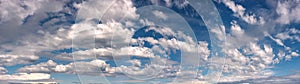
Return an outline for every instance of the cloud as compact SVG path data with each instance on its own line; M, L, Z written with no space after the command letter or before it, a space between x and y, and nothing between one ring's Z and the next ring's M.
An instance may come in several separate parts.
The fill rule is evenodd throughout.
M6 68L2 67L0 67L0 73L1 75L7 73L8 72Z
M278 45L286 47L283 42L279 39L276 39L271 36L272 35L267 34L267 36L277 43Z
M226 44L220 44L226 57L222 57L218 58L213 56L209 48L209 43L202 41L197 42L194 37L190 36L185 32L179 32L167 27L163 28L150 27L145 31L154 31L166 37L162 38L143 37L135 38L131 38L134 34L135 28L130 28L138 25L130 21L139 17L133 3L129 0L111 0L101 1L95 0L93 1L86 1L85 4L76 4L76 7L79 8L78 22L69 26L64 26L53 30L47 29L34 30L34 34L26 36L22 39L18 39L18 42L4 44L0 46L1 51L0 60L1 66L10 66L18 64L28 64L39 59L39 56L48 56L56 59L36 64L25 66L17 70L20 74L7 75L7 71L4 67L0 67L0 79L5 78L8 80L36 80L38 75L43 79L47 79L50 73L69 73L73 74L78 71L81 74L91 74L88 72L104 72L105 75L112 74L126 74L136 76L148 75L160 78L176 77L185 78L190 78L198 72L185 70L185 67L171 66L171 65L180 63L172 60L166 55L173 51L180 50L181 54L181 60L183 65L196 64L202 67L207 67L212 68L221 66L225 60L221 82L228 82L252 79L266 78L274 74L266 69L274 67L271 65L281 62L282 59L290 59L299 55L297 51L287 53L281 52L275 55L275 51L274 46L259 42L265 39L252 36L243 28L236 21L232 21L229 33L225 36L227 41ZM0 6L0 9L5 11L0 13L1 18L0 22L7 23L17 29L11 31L18 30L19 26L14 26L12 22L26 23L26 19L28 16L38 18L45 17L48 15L35 16L35 14L39 14L48 8L50 12L56 12L62 10L69 11L62 9L62 2L57 6L49 7L54 4L41 3L33 1L32 2L24 1L20 2L6 1L0 4L7 3L4 7ZM241 5L239 5L232 1L226 0L222 2L234 12L234 16L240 18L250 24L264 24L264 18L251 14L246 13L246 9ZM153 63L144 65L142 61L137 59L131 60L122 60L133 64L129 66L122 65L115 67L110 66L105 60L100 60L108 57L111 61L113 56L122 58L128 55L146 58L151 58ZM284 41L290 39L300 41L297 35L300 31L296 29L291 29L273 36L269 34L263 37L269 37L279 45L285 46ZM289 19L294 16L285 16L285 13L278 11L280 17L277 21L283 24L291 22L297 22L297 19ZM187 0L183 0L172 2L169 0L165 0L167 6L175 5L182 7L187 5ZM170 16L160 11L152 11L156 16L166 20ZM69 49L69 47L76 50L72 53L63 52L61 53L51 53L51 51ZM73 60L72 54L76 56L75 61L68 64L59 64L54 61L59 60L68 61ZM144 25L154 25L153 22L144 19L139 21ZM285 8L277 10L285 10L290 7L286 3L278 3ZM150 47L142 46L144 41L148 42L154 46ZM35 27L40 27L35 24L33 25L23 26L28 28ZM0 40L11 38L17 36L2 37L0 36ZM206 83L204 82L191 79L193 83ZM141 46L127 46L130 42ZM223 39L222 32L214 32L218 33L220 39ZM19 3L29 7L27 9L18 5ZM287 12L293 13L298 9L293 9ZM30 77L33 79L21 79L25 77ZM12 8L17 8L13 11L7 11ZM58 19L52 19L53 23ZM126 22L118 22L122 19ZM200 75L200 79L206 76ZM11 14L6 12L13 12L13 16ZM18 32L14 32L11 34L18 34ZM215 65L205 65L210 63ZM72 42L76 44L73 47ZM29 72L25 75L23 72ZM1 25L8 26L5 24L0 24ZM223 28L225 32L225 27L221 27ZM158 54L163 56L158 56Z
M55 56L54 58L59 60L84 60L98 58L113 58L111 57L120 58L125 58L129 56L133 56L145 58L151 58L155 57L154 52L153 53L152 49L145 47L131 47L127 46L129 47L123 47L118 49L108 48L97 48L85 50L74 51L72 54L68 53L61 53ZM74 59L73 58L74 55Z
M296 52L293 52L292 51L291 56L298 56L300 55Z
M41 21L48 17L46 13L47 12L57 12L63 9L63 6L64 2L62 1L52 1L49 4L49 0L43 0L39 1L33 0L25 0L27 1L17 0L12 1L10 0L1 0L1 4L0 11L2 11L0 14L0 31L1 29L0 38L1 39L0 43L4 43L8 41L14 43L12 42L20 41L21 38L24 38L31 35L35 35L37 30L42 30L44 29L40 29L40 24L39 26L40 21Z
M71 11L67 7L63 7L64 4L69 3L74 3L70 1L52 1L49 4L49 0L38 0L40 1L32 0L27 1L17 0L12 1L10 0L1 0L1 6L0 10L3 11L0 15L1 20L0 21L0 42L1 44L0 49L0 53L2 60L0 60L1 64L11 66L17 64L27 64L35 61L39 59L39 55L36 54L43 51L52 50L56 48L59 48L71 45L71 41L62 43L58 47L56 42L59 35L57 35L56 39L49 39L55 36L51 36L56 30L57 25L52 27L48 30L49 26L43 26L43 22L51 24L57 22L61 21L63 23L62 19L71 19L65 16L65 14L58 14L60 13L64 13L67 11ZM52 17L56 16L60 16L56 21L52 21ZM64 23L64 27L60 25L60 30L68 26ZM52 16L48 13L50 12L53 14ZM64 38L59 38L60 40Z
M276 20L278 23L285 24L289 24L293 22L298 23L300 20L300 18L298 16L300 13L300 4L299 6L300 2L297 0L292 0L290 1L278 1L277 5L276 12L279 16Z
M220 82L229 81L236 81L249 79L256 78L267 77L271 76L275 73L274 72L267 69L274 67L273 66L273 65L282 61L281 59L288 56L284 55L278 56L279 59L276 60L277 56L275 54L274 47L267 43L260 43L260 41L265 40L267 39L264 38L260 38L248 35L247 31L244 30L236 21L232 21L230 29L228 34L226 34L226 41L225 45L221 45L223 53L224 53L225 57L213 57L209 59L211 63L211 67L221 67L216 65L220 65L224 66L222 70L221 70L223 73L220 79ZM268 38L268 35L264 36ZM222 36L217 36L220 37Z
M267 70L271 68L276 64L285 61L282 59L284 59L288 60L292 58L291 53L284 53L284 51L279 51L279 52L276 57L276 55L275 55L277 48L272 46L271 44L265 43L261 43L259 42L267 39L263 38L258 38L251 36L248 35L245 30L238 25L235 21L233 21L230 29L229 34L226 35L226 45L222 46L224 54L227 56L223 58L211 58L213 63L212 64L222 65L225 67L221 70L223 70L223 74L220 79L220 82L224 82L245 80L249 79L266 78L272 76L275 72L269 70ZM288 29L287 31L283 31L281 36L280 37L280 33L276 38L271 35L264 33L267 34L263 37L269 37L279 45L283 46L290 52L289 48L290 47L283 44L284 39L289 39L292 37L290 36L282 36L285 35L289 35L291 30ZM225 64L220 63L223 60L225 60ZM297 31L293 29L294 32L298 32ZM294 54L296 57L296 52ZM263 72L265 73L260 73Z
M57 66L57 64L51 60L48 61L44 63L41 63L36 65L32 65L23 67L17 70L19 72L29 72L42 73L46 73L51 72L51 67L53 66Z
M1 5L0 10L2 11L0 15L2 16L0 16L1 18L1 22L2 22L12 19L20 19L18 24L19 24L23 21L22 20L26 18L27 16L32 15L41 7L41 3L43 3L43 1L23 1L17 0L13 1L9 0L2 0L1 3Z
M257 84L273 83L278 84L278 83L281 84L296 84L300 83L299 79L300 77L300 75L298 74L291 74L293 75L278 76L274 76L259 78L255 78L244 80L239 81L223 82L217 83L220 84L233 84L233 83L235 84L240 83L238 84L242 83Z
M194 80L183 81L179 81L168 83L166 84L208 84L208 82L206 81L201 81L193 79Z
M168 77L175 76L174 71L164 71L164 69L171 68L167 70L173 69L172 67L162 65L168 63L172 64L171 60L165 59L158 56L154 56L154 51L160 51L162 55L168 53L165 50L181 49L182 52L186 52L183 55L186 62L190 62L194 64L198 64L198 59L195 59L196 54L200 54L202 60L207 60L210 53L208 47L208 43L202 42L195 43L191 37L180 32L175 32L172 30L166 28L158 29L155 28L151 29L150 30L154 30L162 34L169 36L178 36L178 38L166 39L168 38L153 39L155 38L149 37L143 38L143 37L131 40L133 43L143 41L147 41L154 45L158 45L164 48L163 49L157 46L152 48L144 47L123 46L119 48L108 47L106 48L91 48L86 50L82 50L74 51L73 54L76 55L75 59L81 59L79 60L87 59L91 59L98 55L101 59L101 56L111 56L112 53L115 57L122 56L131 55L141 57L151 58L154 62L148 65L148 64L141 68L141 64L140 60L130 60L129 62L133 63L132 66L127 66L123 65L116 67L106 67L110 65L106 64L98 67L93 65L91 62L72 63L64 65L59 64L55 65L48 66L49 63L41 63L36 65L28 66L22 68L17 71L24 72L32 72L30 71L38 72L42 72L65 73L74 73L74 69L73 65L77 66L75 71L77 70L85 72L99 71L99 67L104 72L108 74L124 74L135 75L140 76L144 74L149 74L150 71L154 73L159 72L153 77ZM72 56L67 53L63 53L56 56L60 59L66 57L65 59L72 60ZM42 67L46 64L47 65L46 69L41 70L34 67ZM184 75L183 71L182 73L176 75ZM86 70L87 67L92 70ZM62 55L68 55L67 57ZM35 71L29 69L35 69ZM109 29L108 27L104 29ZM98 33L101 34L103 33ZM84 34L87 35L89 34Z
M242 20L250 24L264 24L265 22L263 18L263 17L256 16L255 14L249 14L245 12L246 9L241 5L237 4L233 1L227 0L222 0L223 3L233 11L235 17L241 18Z
M92 0L80 5L82 6L80 8L78 11L78 15L77 18L80 19L91 19L95 18L97 19L101 19L101 21L105 23L109 21L119 21L122 19L135 19L139 16L134 12L136 12L136 8L133 5L132 1L130 0L108 0L102 1L96 0ZM104 10L106 11L103 11Z
M161 55L166 55L171 51L180 50L181 52L181 56L185 57L181 59L186 59L185 61L189 60L189 62L195 61L199 61L198 60L193 58L198 58L197 55L201 55L199 59L204 60L206 60L208 57L210 53L210 51L208 48L208 43L203 41L199 41L198 43L192 38L193 37L185 34L185 33L178 31L180 32L176 32L170 28L166 27L167 28L162 28L148 27L150 28L146 29L146 32L152 30L157 32L165 36L170 36L175 38L161 38L155 39L151 37L141 37L136 40L139 41L146 41L155 46L151 49L154 51L160 52L163 54ZM157 49L159 45L160 48L161 46L161 50L159 49Z
M158 76L162 77L166 77L167 73L173 73L171 72L165 71L165 69L169 68L169 70L174 70L175 67L173 67L159 63L155 63L144 66L144 68L140 68L141 64L140 60L129 60L128 62L132 63L133 64L129 66L121 65L116 67L112 67L104 61L102 60L83 61L73 62L68 64L62 65L64 64L58 64L54 62L51 60L47 61L49 62L45 62L34 65L26 66L21 68L16 71L21 73L25 72L28 73L41 73L39 72L46 73L63 73L76 74L74 73L85 75L94 75L89 73L99 73L101 72L107 75L108 76L112 76L108 74L115 74L119 75L121 74L125 74L133 76L139 76L143 77L143 75L147 74L151 76L152 77L158 77ZM162 59L158 58L154 60L161 60L157 62L163 62L164 59Z
M39 59L39 57L34 55L0 55L0 62L1 66L7 65L5 66L10 66L18 64L26 64L30 63Z
M188 4L188 0L174 0L176 1L172 0L150 0L153 5L162 5L167 7L171 7L174 6L179 8L183 8L187 6Z
M165 20L169 17L162 12L157 10L156 10L152 12L154 13L153 14L157 17L161 18Z
M73 62L68 64L62 65L64 64L58 64L54 62L51 60L48 61L43 63L41 63L34 65L26 66L18 69L17 71L19 72L36 73L42 72L45 73L68 73L73 74L77 72L78 73L87 73L92 72L99 71L99 69L103 68L104 70L109 67L109 64L106 64L105 61L101 60L94 60L85 62L83 61ZM75 67L76 65L76 69Z
M128 61L134 65L132 66L140 67L141 66L141 62L142 61L138 60L134 59L136 60L130 60Z
M46 79L50 79L50 74L42 73L15 73L17 74L7 75L8 74L4 75L0 75L0 80L7 80L5 81L10 80L39 80Z
M285 30L276 34L275 37L283 41L290 40L291 40L295 41L300 42L299 36L296 35L299 34L300 34L300 31L298 29L294 28L289 28Z

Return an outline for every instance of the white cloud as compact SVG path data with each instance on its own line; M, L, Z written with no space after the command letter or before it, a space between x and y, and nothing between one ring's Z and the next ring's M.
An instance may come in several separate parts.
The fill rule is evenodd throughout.
M62 65L64 64L58 64L54 62L51 60L47 61L49 62L45 62L34 65L26 66L19 69L16 71L20 72L37 73L37 72L50 73L69 73L74 74L75 72L80 73L85 73L99 71L101 68L105 69L109 67L109 64L106 64L105 61L101 60L97 60L87 61L88 62L83 61L73 62L68 64ZM75 67L76 65L76 69Z
M165 83L168 84L209 84L209 82L205 81L195 80L197 79L189 79L191 80L183 81L177 81L179 82L175 81L177 82Z
M11 66L17 64L27 64L39 59L39 57L34 55L0 55L0 60L1 66L5 65L7 66Z
M295 84L300 83L300 81L298 80L300 76L299 75L297 72L296 74L281 76L274 76L266 77L254 78L245 80L237 81L232 81L224 82L222 83L239 84L245 83L254 84L262 84L269 83L273 83L277 84L277 83L281 84L284 83L291 84Z
M155 16L165 20L169 17L162 12L157 10L154 10L153 13Z
M150 49L146 47L125 47L121 48L121 49L114 52L115 53L117 54L113 54L117 56L128 55L132 55L136 56L145 57L153 58L154 56L154 54L151 49Z
M243 35L245 31L242 29L241 28L237 23L238 22L234 21L230 23L232 24L231 28L231 34L235 36L239 36Z
M172 0L164 0L166 4L167 7L172 7L173 3L172 4Z
M0 31L1 29L0 38L0 42L10 41L15 42L16 40L20 41L20 39L27 37L25 36L35 35L37 30L42 30L44 29L40 29L40 21L44 20L45 19L49 16L45 13L48 12L57 12L62 10L63 8L64 1L60 1L40 0L28 0L24 1L20 0L1 0L0 7L0 12L1 10L0 17Z
M274 37L276 37L282 40L290 39L291 38L288 33L289 32L281 32L283 33L279 33Z
M115 37L113 42L118 45L127 44L131 41L123 35L125 34L129 36L132 36L133 32L133 30L123 27L120 23L114 22L109 22L106 24L100 24L94 25L86 23L81 23L75 24L70 28L72 29L66 29L62 28L58 29L56 33L52 34L46 31L39 31L40 34L43 34L43 36L38 38L34 37L29 38L32 39L29 41L26 39L20 43L23 46L13 45L1 45L1 47L7 50L14 50L11 52L3 52L1 53L8 54L17 54L13 56L16 58L15 56L20 55L19 59L20 58L24 58L26 56L22 56L22 54L29 55L27 56L33 60L37 60L38 56L34 59L32 57L39 53L38 55L42 55L43 55L42 51L62 50L60 49L71 48L72 46L72 38L74 38L73 42L74 46L72 47L77 48L83 48L88 49L87 51L92 55L93 51L88 51L89 50L93 50L96 47L109 47L107 48L108 49L104 48L99 49L100 55L106 55L111 54L111 50L116 50L114 49L108 48L111 47L111 39L113 35ZM63 53L53 57L62 60L71 60L72 58L73 57L69 54L67 53ZM83 53L83 51L78 51L79 53ZM4 55L1 57L9 57ZM96 31L95 31L91 28L95 28ZM50 55L45 55L48 56ZM140 55L143 56L145 55ZM59 58L64 58L62 59Z
M296 34L300 34L300 31L294 28L290 28L286 30L275 35L275 37L284 41L287 40L291 40L295 41L300 42L299 36Z
M267 36L277 43L278 45L286 47L282 41L282 40L274 38L270 35L268 34L265 35Z
M230 29L229 34L226 34L226 44L221 46L223 48L222 50L225 56L226 57L221 57L217 58L217 57L210 58L212 61L211 65L212 64L216 64L211 66L212 67L221 67L216 65L224 65L224 67L221 71L225 74L223 74L220 79L221 82L228 81L237 81L249 79L254 78L266 77L271 76L273 72L271 71L267 71L265 70L272 67L272 63L274 63L275 53L274 55L273 49L270 45L264 44L259 43L260 40L264 40L265 39L255 37L248 35L247 31L246 31L238 25L236 21L233 21ZM260 72L267 72L271 74L263 74ZM223 63L225 59L225 64L223 64ZM278 62L282 60L277 60ZM236 11L238 10L237 8Z
M94 24L90 22L84 22L76 24L75 24L70 28L73 30L65 30L69 32L69 36L73 38L73 46L79 48L92 48L97 47L95 48L102 47L110 47L118 45L124 45L128 44L130 41L131 36L133 35L134 31L133 29L127 28L125 26L118 22L112 21L113 22L109 22L102 24ZM123 46L119 46L121 47Z
M57 66L57 64L51 60L49 60L49 61L35 65L26 66L21 68L16 71L21 72L33 72L38 73L36 72L40 73L41 71L41 73L46 72L51 72L51 70L53 66Z
M188 0L176 0L173 2L175 6L176 5L178 8L183 8L189 4Z
M250 43L249 47L252 53L253 54L255 55L250 58L255 62L262 63L266 65L271 64L272 62L272 58L273 60L274 55L272 51L272 48L270 46L266 45L264 45L264 49L261 49L260 46L256 45L258 44ZM264 68L266 67L261 67Z
M139 38L138 37L137 42L142 41L140 42L146 41L153 45L152 49L154 52L158 52L161 56L167 55L165 56L169 57L168 54L170 54L171 51L176 52L176 50L180 50L181 54L181 64L186 65L196 65L192 67L194 67L198 64L201 59L201 65L205 62L203 61L207 61L209 54L210 56L210 51L208 48L208 43L201 41L197 43L193 38L185 33L178 31L175 32L175 31L168 27L162 28L149 27L149 28L145 30L146 32L152 30L157 32L165 36L169 36L174 37L176 38L161 38L155 39L151 37L145 37Z
M139 60L134 59L136 60L129 60L129 62L130 62L134 65L132 66L140 67L141 65L141 61Z
M101 19L101 21L105 23L106 22L114 20L114 21L118 21L122 19L135 19L139 16L135 13L137 8L133 7L133 4L131 0L106 0L102 1L96 0L90 0L92 1L88 1L81 5L79 10L78 13L78 19L91 19L95 18L97 19ZM126 18L125 16L126 14Z
M8 72L6 68L2 67L0 67L0 75L4 74Z
M39 24L42 19L48 18L46 14L46 12L57 12L62 10L63 8L64 1L52 1L49 4L49 0L28 0L24 1L20 0L1 0L0 7L0 11L2 11L0 14L0 27L1 33L0 37L1 49L0 54L1 59L0 61L1 65L9 65L9 66L17 64L27 64L39 59L39 58L40 57L35 54L40 51L45 49L44 45L48 42L44 41L40 41L43 35L35 33L40 30L47 30L44 28L41 29ZM6 52L6 50L10 51L11 52ZM49 45L48 48L46 49L49 49ZM51 32L50 29L49 32Z
M233 1L229 0L222 0L222 2L234 12L234 16L238 17L239 18L240 18L246 22L250 24L264 24L265 22L263 18L255 15L256 14L249 14L245 12L246 9L241 5L237 4Z
M296 52L293 52L292 51L291 56L298 56L300 55Z
M50 79L50 74L42 73L15 73L17 74L7 75L0 75L0 80L37 80Z
M62 65L64 64L59 64L55 63L51 60L50 60L47 62L41 63L34 65L26 66L19 69L16 71L20 72L37 73L37 72L50 73L66 73L75 74L75 72L78 74L82 74L86 75L92 72L103 72L103 73L108 75L109 77L109 74L125 74L133 76L139 76L143 77L143 75L148 74L150 78L151 77L165 77L165 75L169 75L166 73L173 73L171 72L165 72L164 69L169 68L170 70L174 70L170 65L169 67L170 64L165 65L161 63L154 62L151 64L145 65L145 67L144 68L140 68L141 64L140 60L128 60L134 65L129 66L125 66L123 65L116 67L112 67L104 61L102 60L100 60L96 59L98 60L87 61L83 61L73 62L68 64ZM158 58L154 61L161 60L158 62L163 62L164 59Z
M46 2L44 1L28 1L12 0L1 0L0 10L3 11L0 14L1 21L0 22L6 21L12 19L19 19L20 22L18 23L20 24L21 21L27 17L27 16L32 15L40 8L41 8L43 2Z
M258 38L248 35L244 29L239 25L238 24L236 21L232 21L231 23L230 32L228 35L227 33L225 37L223 36L218 36L219 38L224 37L222 38L226 38L226 43L225 41L226 45L225 43L224 48L239 48L243 46L247 45L251 42L255 42L259 39Z
M276 13L280 16L275 20L279 23L284 24L290 24L292 22L298 23L300 20L300 18L297 16L300 15L300 4L299 6L300 2L297 0L293 0L291 1L278 1L277 6Z
M75 60L82 60L98 58L104 58L108 57L109 58L113 57L122 58L129 56L134 56L146 58L151 58L155 57L154 53L153 53L152 49L145 47L131 47L127 46L129 47L123 47L118 49L108 48L96 48L85 50L74 51L71 55L71 53L62 53L55 56L56 59L65 60L73 60L73 55Z
M291 56L299 56L298 52L291 52L289 56L282 52L278 54L277 62L274 58L273 49L270 45L257 43L258 38L247 35L245 30L235 22L231 22L230 34L226 35L227 42L226 45L222 45L224 53L228 56L225 58L209 58L210 51L206 42L195 42L192 37L187 35L182 32L176 32L169 28L157 28L151 27L146 31L153 30L167 36L175 36L176 38L169 39L163 38L155 39L150 37L134 39L126 36L132 36L134 33L134 29L127 28L125 27L136 25L131 22L127 22L125 25L118 22L124 15L129 14L124 19L134 19L139 16L135 13L136 9L130 0L120 0L112 1L108 0L103 2L94 0L96 1L87 2L87 4L78 4L77 7L80 8L80 18L85 18L89 19L94 18L100 19L99 15L104 14L103 19L104 23L100 24L79 23L75 24L69 29L59 28L54 34L47 31L38 31L44 37L36 38L30 38L31 41L24 40L19 47L7 45L1 45L1 48L14 51L10 52L6 52L2 55L0 55L0 63L4 65L11 65L29 63L40 58L34 54L43 51L59 50L72 47L72 37L79 44L75 44L75 48L86 48L83 50L74 51L77 60L94 59L95 57L109 57L113 54L119 57L130 55L149 58L153 58L157 64L146 65L143 69L139 67L143 65L140 60L129 60L132 64L132 66L127 66L111 67L102 60L83 61L69 64L58 64L51 60L46 62L27 66L18 69L18 72L31 72L64 73L73 73L76 71L82 73L99 71L100 69L107 73L123 73L133 75L140 75L156 73L158 77L180 76L185 77L193 72L175 71L176 73L167 72L170 70L175 70L176 67L159 65L167 62L164 61L172 61L153 55L157 52L163 55L174 49L181 49L183 59L189 62L198 61L194 55L199 54L201 59L205 61L212 60L217 64L222 65L223 59L227 62L225 65L224 72L229 74L229 76L221 78L222 81L237 81L252 78L257 78L270 76L270 72L264 70L270 68L272 63L279 63L283 58L287 59L291 59ZM245 12L245 8L231 1L224 0L223 3L231 9L236 14L234 15L251 24L263 24L264 22L263 18L252 15ZM284 45L282 41L288 39L300 39L298 36L291 36L288 34L299 33L299 31L295 29L291 29L288 33L277 34L275 39L270 35L268 36L279 45ZM46 74L23 74L21 75L0 75L0 79L5 76L7 79L30 80L32 79L20 79L20 77L31 77L33 79L37 79L34 75L38 75L45 79L49 76ZM147 41L154 45L152 48L142 47L120 46L116 48L115 46L131 43L129 42L137 43L141 41ZM68 60L72 60L72 57L70 53L61 53L54 57L57 59ZM163 13L158 11L152 11L158 16L164 19L167 19ZM32 15L32 12L28 12L18 17L24 19L25 16ZM3 74L7 72L6 68L0 67L0 74ZM141 23L150 24L155 24L145 20L140 20ZM212 30L219 35L223 33L216 30ZM195 83L204 83L200 81L191 81ZM116 45L110 46L111 42L115 42ZM169 0L164 0L169 2L166 4L173 4ZM183 5L188 1L182 0L185 2L178 5ZM99 42L96 46L92 44L95 42ZM167 70L159 73L157 72L161 70ZM111 39L113 35L115 37L113 41ZM101 11L106 8L108 11ZM260 71L266 74L261 75ZM218 36L221 40L223 36ZM225 31L224 27L221 28Z
M163 0L165 3L165 4L162 3L162 0L154 0L150 0L152 4L157 5L165 5L165 6L170 7L175 6L179 8L183 8L187 6L189 2L187 1L189 0Z

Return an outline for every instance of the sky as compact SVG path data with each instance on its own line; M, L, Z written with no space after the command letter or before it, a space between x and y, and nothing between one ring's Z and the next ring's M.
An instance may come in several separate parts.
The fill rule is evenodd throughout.
M212 83L225 84L253 83L254 84L276 83L287 84L300 84L300 69L299 65L300 59L300 16L300 0L237 0L233 1L229 0L0 0L0 83L3 84L13 81L54 81L64 84L87 84L92 83L115 84L185 84L189 83L200 84L208 84Z

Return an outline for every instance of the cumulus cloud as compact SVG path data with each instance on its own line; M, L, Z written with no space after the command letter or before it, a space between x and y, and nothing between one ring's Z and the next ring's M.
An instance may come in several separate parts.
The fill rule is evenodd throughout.
M57 64L51 60L48 61L44 63L42 63L35 65L26 66L19 69L18 68L18 72L37 72L41 73L45 72L43 73L47 72L51 72L51 66L57 66Z
M82 60L97 58L113 58L111 57L120 58L125 58L129 56L133 56L145 58L151 58L155 57L154 52L153 53L152 49L145 47L123 47L118 49L108 48L93 48L95 49L84 50L76 51L71 54L67 53L62 53L55 56L54 58L62 60ZM74 59L73 58L74 55Z
M293 52L292 51L291 56L298 56L300 55L296 52Z
M278 1L277 5L276 12L279 16L276 20L278 23L285 24L289 24L293 22L298 23L300 20L300 18L298 16L300 13L300 4L299 6L300 2L297 0L292 0L290 1Z
M12 19L20 19L20 22L27 17L27 16L32 15L39 9L44 1L26 1L14 0L16 1L8 0L2 0L1 3L1 5L0 10L2 11L0 15L2 16L0 16L1 18L1 22L6 21ZM16 23L19 24L21 23Z
M63 73L76 74L74 73L86 75L90 73L98 73L102 72L109 75L110 74L125 74L133 76L141 76L141 77L146 74L151 75L151 77L166 77L168 74L165 73L172 73L172 71L167 71L170 70L175 70L173 69L179 70L175 68L177 67L171 67L169 64L167 65L160 64L158 63L146 65L144 68L139 67L141 66L141 64L140 60L129 60L128 62L132 63L132 65L131 66L127 66L123 65L115 67L112 67L104 61L102 60L82 61L74 62L67 64L58 64L54 62L51 60L47 61L49 62L45 62L34 65L26 66L19 69L16 71L23 73L23 72L32 73L37 73L41 72L46 73ZM159 58L155 60L164 60ZM155 74L153 76L153 73L157 73Z
M1 0L1 5L0 10L2 11L0 14L0 28L1 32L0 35L1 43L8 41L14 42L31 35L35 35L37 30L43 30L38 28L40 28L40 27L39 23L46 18L48 18L46 12L57 12L63 9L63 7L64 1L52 1L49 4L49 0L39 0L41 1L31 0L26 1L18 0L13 0L15 1L9 0Z
M170 28L157 28L151 27L148 29L145 30L148 31L153 30L155 31L166 36L173 36L176 38L163 38L155 39L151 37L145 37L136 39L139 41L146 41L154 45L161 46L163 51L159 50L156 46L154 46L152 50L159 52L164 52L163 56L168 54L167 52L178 50L180 50L182 54L184 57L183 59L190 60L190 62L194 61L198 61L198 59L192 59L194 58L198 58L197 55L201 55L199 59L206 60L208 57L210 53L210 50L206 47L208 47L208 43L203 41L199 41L198 44L192 37L181 32L176 32Z
M30 63L39 59L39 56L31 55L0 55L0 62L1 66L7 65L5 66L10 66L18 64L26 64Z
M104 23L106 22L114 20L114 21L118 21L122 19L135 19L139 16L135 13L137 8L133 7L133 4L131 0L106 0L102 1L96 0L92 0L82 4L78 12L78 19L94 19L92 18L101 19ZM103 11L104 8L107 11ZM125 15L126 17L123 16Z
M77 72L78 73L84 73L93 72L97 71L102 68L105 70L105 68L109 67L109 64L106 64L105 61L101 60L95 60L84 62L85 61L73 62L65 65L61 64L58 64L54 62L51 60L48 61L43 63L41 63L34 65L26 66L21 68L16 71L20 72L35 73L39 72L48 73L69 73L73 74ZM75 67L76 65L76 69Z
M252 36L248 35L246 31L235 21L233 21L232 23L231 21L231 26L228 34L226 34L226 41L225 45L222 45L222 50L225 56L226 57L218 57L220 58L214 57L210 58L210 59L212 63L210 64L223 65L223 69L222 70L223 74L220 79L220 82L229 81L237 81L255 78L263 78L267 77L272 76L274 72L267 69L274 67L272 66L277 63L284 61L281 59L285 58L286 59L290 59L291 57L290 53L284 53L282 52L276 56L274 49L275 49L272 45L265 43L259 43L259 41L264 40L266 39L264 38L259 38ZM267 34L263 37L269 37L273 40L279 45L281 45L287 48L289 48L283 44L283 40L275 38L272 36L268 34ZM226 61L223 63L224 59ZM214 66L217 67L219 66Z
M136 26L135 22L125 20L135 19L140 16L136 13L136 9L133 2L129 0L106 0L104 1L92 0L82 4L76 4L76 7L79 8L78 23L74 24L68 28L61 27L53 32L46 30L35 31L41 36L36 36L25 38L20 42L15 45L0 45L1 52L0 59L1 66L10 66L18 64L27 64L39 59L39 55L46 55L42 52L50 52L54 50L61 50L71 48L76 50L71 53L64 52L56 54L50 53L55 59L37 64L25 66L17 70L17 72L27 72L32 74L19 74L7 75L7 69L0 67L0 79L9 80L28 80L49 79L50 75L41 73L78 73L83 74L91 72L103 72L106 74L126 74L136 76L148 75L154 77L165 78L169 77L192 78L198 72L185 70L186 67L172 66L178 63L171 60L168 56L172 51L181 50L181 61L184 63L197 65L196 68L200 66L209 68L220 67L226 61L222 70L226 75L220 77L221 82L228 82L269 77L274 72L266 70L272 67L272 65L278 63L283 59L290 59L299 55L299 51L286 53L280 51L275 57L273 46L259 42L261 39L248 35L246 30L239 25L236 21L231 22L231 26L226 35L226 44L220 44L226 57L219 57L210 56L211 52L209 48L209 43L202 41L197 42L194 37L190 36L185 32L175 31L168 27L164 28L149 27L146 31L155 31L164 36L164 38L141 37L134 39L130 37L134 34L135 29L129 27ZM7 4L0 6L0 10L4 10L0 15L0 22L4 22L13 19L23 20L37 13L44 4L32 1L32 3L27 1L18 2L10 1L3 1L0 4ZM254 14L248 14L243 6L228 0L221 1L234 12L234 16L240 18L250 24L264 24L264 19ZM142 60L124 60L133 64L130 66L122 65L113 68L106 61L94 58L117 57L124 57L128 55L146 58L150 58L154 61L150 64L143 64ZM300 33L298 29L291 29L285 32L279 33L275 36L268 34L264 36L270 38L281 46L285 46L284 41L288 39L298 40L300 43L300 37L295 35ZM281 10L278 6L278 13L281 17L276 20L280 23L285 24L292 22L298 22L298 19L291 19L298 9L287 10L290 8L285 2L277 4L283 7ZM188 3L187 0L181 0L173 2L170 0L165 0L167 6L177 5L178 7L184 6ZM165 20L169 18L169 16L160 11L152 11L153 14ZM68 61L73 60L73 55L75 55L75 61L68 64L60 64L55 62L56 59ZM138 21L145 25L154 25L153 22L144 19ZM181 83L207 83L202 81L191 79L192 81ZM224 39L221 32L216 30L211 31L218 34L219 39ZM61 4L55 8L50 8L52 12L61 10ZM144 41L148 42L154 46L150 47L142 46ZM130 42L141 46L127 46ZM11 12L15 14L21 13L16 17L12 17ZM28 7L28 9L18 5L18 3ZM12 8L16 8L18 10L11 11L7 11ZM150 0L154 3L160 3L156 0ZM292 14L292 16L287 16L285 12ZM202 78L206 76L200 75L198 79ZM224 32L226 27L221 27ZM119 22L123 18L125 22ZM208 65L209 63L218 65ZM4 38L0 36L0 40ZM158 54L163 56L156 56ZM106 11L102 11L104 8Z
M70 1L52 1L49 4L49 0L41 0L37 1L33 0L26 1L18 0L1 0L1 5L0 10L3 11L0 15L1 20L0 21L0 27L1 33L0 37L1 41L0 52L2 60L1 59L1 64L5 65L9 65L9 66L17 64L27 64L35 61L39 59L39 55L35 54L45 50L52 50L55 46L52 45L54 40L49 39L49 35L46 35L45 31L47 31L47 34L53 34L53 31L57 31L56 30L53 25L52 28L48 30L46 26L40 25L47 19L51 20L52 15L47 15L48 12L56 13L60 11L62 13L67 10L68 7L63 7L64 4ZM67 19L62 14L60 19L62 18ZM53 21L49 23L54 23ZM43 28L40 27L43 26ZM71 45L71 40L70 43Z
M241 5L237 4L233 1L227 0L222 0L222 2L234 12L234 16L240 18L244 21L250 24L264 24L265 22L263 18L264 17L260 17L254 14L249 14L245 12L246 9Z

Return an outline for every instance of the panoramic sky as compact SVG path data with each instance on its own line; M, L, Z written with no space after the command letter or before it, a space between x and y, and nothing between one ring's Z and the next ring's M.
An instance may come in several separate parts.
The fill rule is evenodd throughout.
M91 83L116 84L188 84L192 83L197 84L208 83L231 84L241 83L262 84L271 83L296 84L300 84L300 68L299 64L300 60L300 0L188 0L0 0L0 84L18 81L22 82L31 81L54 81L64 84L89 84Z

